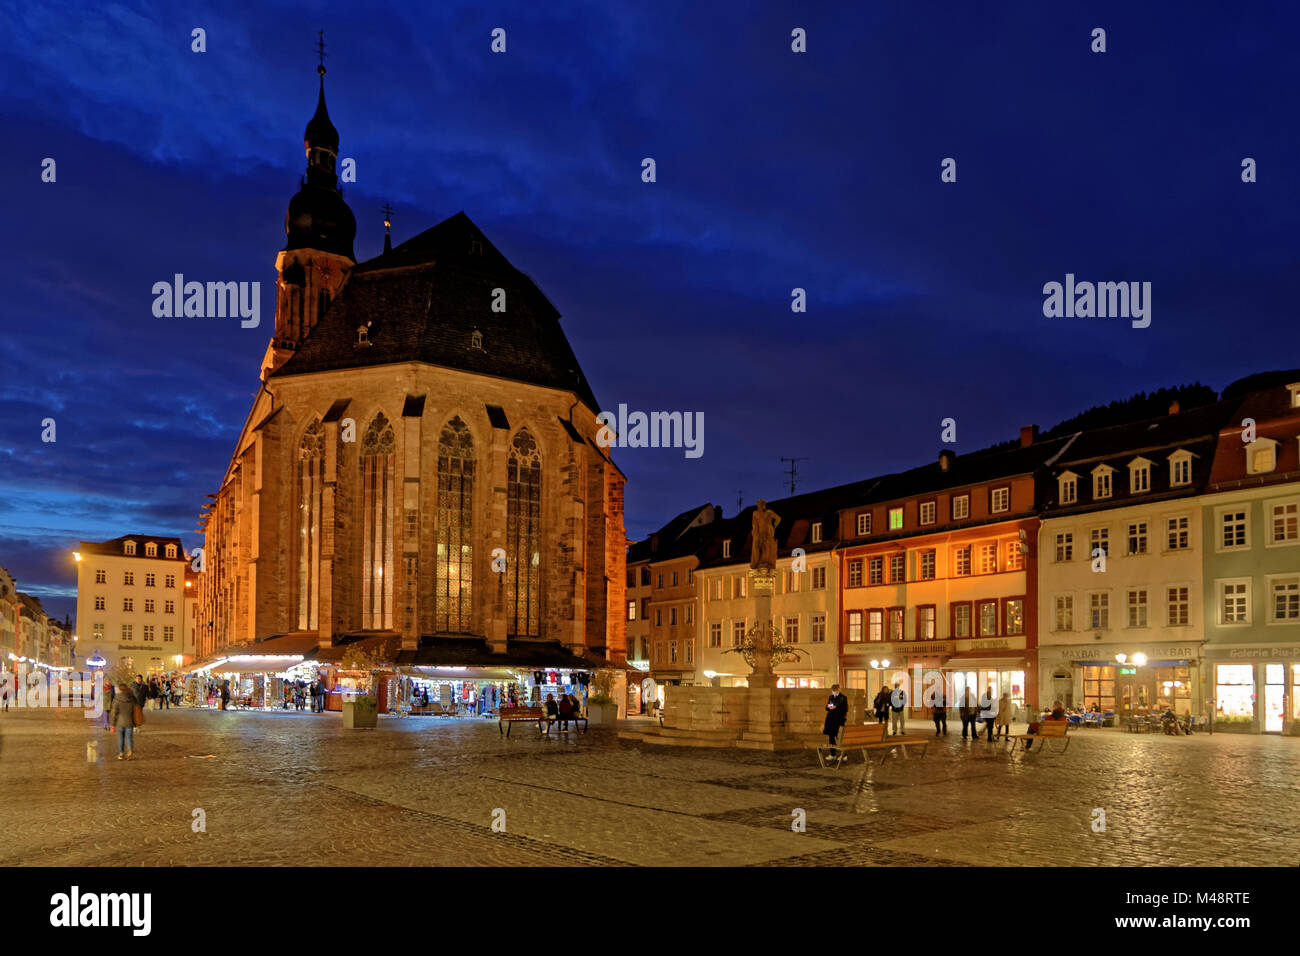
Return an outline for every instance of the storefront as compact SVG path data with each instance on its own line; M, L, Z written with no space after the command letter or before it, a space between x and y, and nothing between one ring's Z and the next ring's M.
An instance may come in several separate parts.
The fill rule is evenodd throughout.
M1068 708L1073 707L1115 714L1119 717L1140 716L1171 710L1179 716L1196 716L1208 712L1207 693L1203 693L1203 683L1210 678L1201 663L1202 645L1199 641L1176 645L1130 644L1039 646L1039 657L1043 692L1040 704L1046 707L1059 700Z
M1206 645L1205 655L1211 683L1207 696L1212 704L1215 731L1300 735L1300 643L1288 645L1251 646Z
M393 684L394 706L398 713L425 714L460 717L493 716L503 707L519 706L523 684L521 675L510 669L494 668L412 666L401 669L399 680Z

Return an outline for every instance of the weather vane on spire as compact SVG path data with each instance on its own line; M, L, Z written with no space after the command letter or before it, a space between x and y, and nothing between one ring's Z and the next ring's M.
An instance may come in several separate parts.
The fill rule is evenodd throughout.
M326 46L323 39L323 29L318 32L318 42L316 46L320 61L318 68L318 73L323 76L325 72L324 61L326 54Z
M386 203L384 207L380 210L384 213L384 225L387 233L391 226L392 209L390 204Z

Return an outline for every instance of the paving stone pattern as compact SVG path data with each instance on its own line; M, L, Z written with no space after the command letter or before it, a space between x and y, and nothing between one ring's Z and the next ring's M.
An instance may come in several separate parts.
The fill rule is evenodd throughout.
M115 739L75 711L11 711L0 716L0 865L495 865L781 865L1120 865L1295 866L1300 860L1300 740L1226 734L1185 738L1080 730L1065 754L1009 755L1004 745L949 736L934 743L927 758L864 764L858 757L839 771L820 769L812 754L669 748L618 740L610 729L541 737L521 725L505 740L490 720L382 717L377 731L344 731L338 715L178 710L148 713L132 762L115 760ZM1092 832L1093 808L1105 809L1106 832ZM206 833L192 830L194 808L206 811ZM792 831L795 808L806 812L806 833ZM505 813L505 832L492 832L495 810ZM87 741L98 741L98 760L87 760Z

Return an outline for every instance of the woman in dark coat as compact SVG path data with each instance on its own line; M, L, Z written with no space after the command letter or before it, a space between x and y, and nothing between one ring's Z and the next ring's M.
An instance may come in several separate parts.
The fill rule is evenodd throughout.
M123 683L119 687L112 706L110 724L117 731L118 749L118 759L133 759L133 732L135 725L134 708L138 706L129 685Z
M826 715L822 732L827 735L832 757L839 755L835 746L840 732L847 720L848 700L846 696L840 692L840 685L834 684L831 689L831 693L826 706Z

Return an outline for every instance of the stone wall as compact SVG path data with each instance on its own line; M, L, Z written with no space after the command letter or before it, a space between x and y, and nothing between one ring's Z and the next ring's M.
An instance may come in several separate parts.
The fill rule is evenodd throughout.
M742 687L710 687L669 685L665 689L665 726L683 730L707 731L732 730L738 733L746 730L753 690ZM822 733L829 691L825 689L771 689L772 705L778 729L790 735L812 735ZM865 723L868 703L863 690L845 690L849 700L848 723Z

